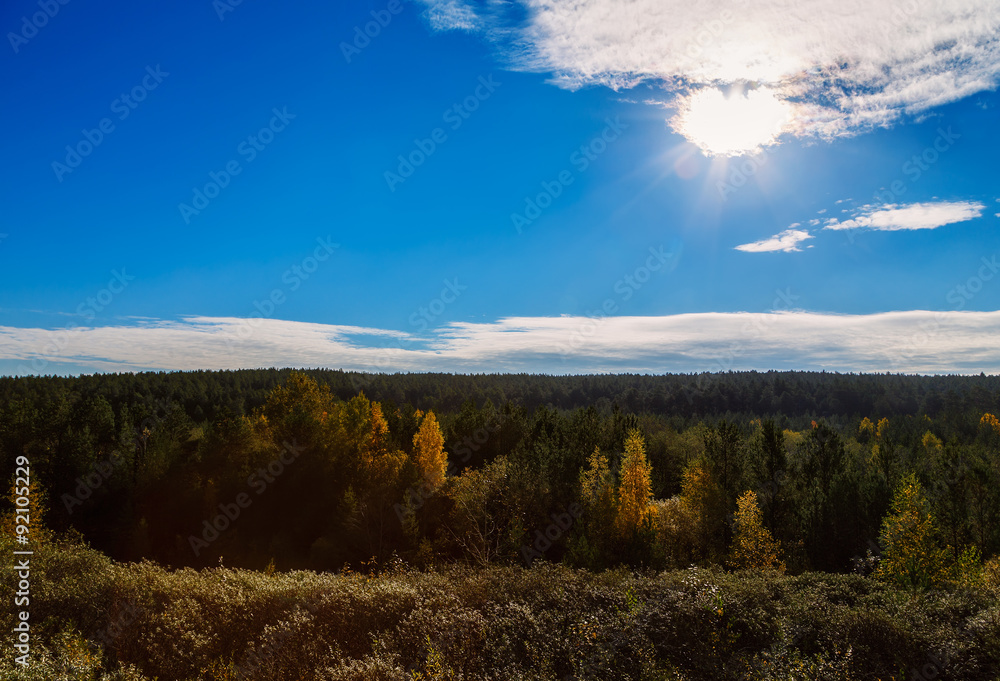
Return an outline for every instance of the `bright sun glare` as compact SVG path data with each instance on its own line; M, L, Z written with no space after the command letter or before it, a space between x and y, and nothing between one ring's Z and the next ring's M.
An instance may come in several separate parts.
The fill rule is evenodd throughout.
M791 107L789 103L778 98L768 89L755 89L742 94L734 93L728 97L719 89L709 88L700 91L689 98L679 114L677 130L710 155L735 156L758 151L765 145L774 141L791 119Z

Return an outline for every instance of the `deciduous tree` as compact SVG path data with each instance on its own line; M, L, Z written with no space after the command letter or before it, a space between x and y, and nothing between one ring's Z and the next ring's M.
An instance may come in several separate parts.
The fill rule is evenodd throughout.
M881 536L884 552L876 574L882 579L895 582L901 586L914 590L929 588L940 583L945 576L946 551L938 545L937 534L930 508L922 487L915 475L911 474L903 478L892 500L890 511L883 523Z
M444 483L447 466L447 454L444 449L444 438L437 420L433 411L428 411L421 420L418 429L413 438L413 462L416 468L420 484L425 485L431 489L436 489Z
M729 560L731 567L738 569L770 570L785 571L785 563L780 559L781 549L779 542L774 540L769 530L764 526L761 512L755 492L749 490L737 500L737 510L734 520L734 538Z
M651 503L652 496L651 470L646 457L643 436L636 430L631 430L625 441L625 449L619 475L616 526L621 537L627 537L640 528L641 524L654 513Z

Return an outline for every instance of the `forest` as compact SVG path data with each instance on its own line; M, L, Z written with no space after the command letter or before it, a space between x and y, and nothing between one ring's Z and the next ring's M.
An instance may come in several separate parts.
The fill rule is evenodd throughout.
M30 466L33 539L39 544L47 652L56 666L83 650L93 679L108 668L124 678L500 678L910 678L910 668L929 665L958 679L1000 672L1000 420L1000 378L775 372L653 376L371 375L322 370L246 370L0 379L0 458L7 481L19 466ZM154 653L155 642L127 626L110 638L106 629L124 618L162 632L175 648ZM248 671L246 659L282 630L295 642ZM369 638L351 643L349 632L326 630L346 616L339 607L354 613ZM166 617L182 602L201 613L196 626ZM9 552L15 490L4 508L4 554ZM553 607L563 610L558 623L520 630ZM308 631L333 648L305 651ZM829 622L805 613L811 606L828 613ZM97 602L114 603L111 614L95 612ZM247 606L246 622L228 610ZM74 575L70 583L56 584L55 574Z

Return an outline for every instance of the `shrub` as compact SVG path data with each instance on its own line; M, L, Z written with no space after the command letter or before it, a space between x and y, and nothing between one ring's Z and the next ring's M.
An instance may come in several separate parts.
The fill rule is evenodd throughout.
M33 574L33 612L48 613L32 634L32 664L27 670L16 665L10 645L0 651L0 679L81 679L85 681L235 681L311 679L410 681L435 679L553 681L567 678L648 681L663 679L907 679L931 659L946 660L949 679L989 679L1000 665L1000 603L995 588L996 561L984 565L982 585L924 592L919 600L896 585L859 576L810 573L792 577L773 571L722 572L719 568L639 573L624 569L594 573L542 561L530 569L507 566L453 566L435 573L396 568L378 575L260 572L227 569L169 570L152 563L115 564L83 545L56 544L38 556L40 572ZM9 625L13 612L10 600L0 616Z

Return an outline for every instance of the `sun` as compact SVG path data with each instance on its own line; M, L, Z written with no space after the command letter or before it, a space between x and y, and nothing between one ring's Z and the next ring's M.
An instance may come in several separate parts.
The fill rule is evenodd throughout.
M772 90L761 88L728 95L716 88L706 88L690 96L681 106L681 110L673 123L673 127L708 154L715 156L737 156L760 151L763 146L774 142L790 123L792 115L792 107L788 102L778 98Z

